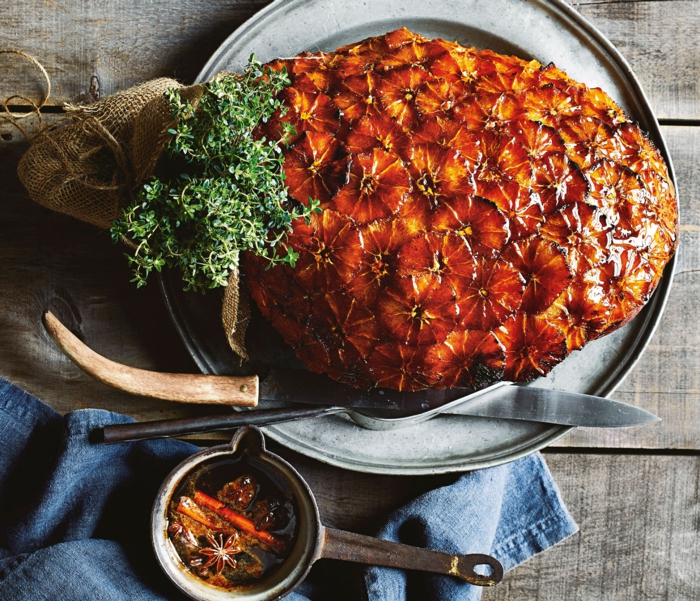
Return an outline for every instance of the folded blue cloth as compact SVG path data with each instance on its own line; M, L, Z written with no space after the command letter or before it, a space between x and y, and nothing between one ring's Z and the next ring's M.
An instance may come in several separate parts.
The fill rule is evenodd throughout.
M90 432L105 425L132 421L127 417L101 410L78 410L62 416L28 393L0 377L0 600L11 601L152 601L185 599L159 570L150 547L149 524L151 506L160 483L175 465L198 448L192 445L169 439L107 446L90 442ZM453 484L426 493L390 516L378 535L384 538L455 553L487 553L496 556L507 570L577 531L541 456L536 454L503 466L465 474ZM412 573L386 568L366 568L355 581L356 591L343 587L333 573L349 564L325 561L298 590L287 597L287 601L364 598L374 601L401 601L421 599L473 601L479 599L481 589L450 577Z

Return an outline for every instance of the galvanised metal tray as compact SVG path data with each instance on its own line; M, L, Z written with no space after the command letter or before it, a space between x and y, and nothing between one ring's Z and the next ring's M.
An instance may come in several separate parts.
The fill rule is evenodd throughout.
M305 51L333 51L336 47L405 26L428 37L440 37L544 63L553 62L579 82L606 90L650 136L667 159L675 183L672 166L656 120L637 79L620 53L592 26L561 0L377 0L370 2L347 2L343 0L277 0L246 22L225 41L200 73L197 81L206 81L220 71L239 71L253 52L263 62ZM357 471L390 474L429 474L478 469L508 462L545 447L567 433L571 428L524 422L443 416L410 429L387 432L365 431L343 417L332 417L266 427L267 434L287 447L330 464ZM274 330L256 314L247 338L253 360L242 366L227 346L220 323L221 296L215 293L205 296L185 294L171 275L161 279L166 304L187 348L202 371L216 374L261 372L270 364L302 367ZM650 339L662 313L670 290L675 260L671 261L654 295L643 311L627 326L575 352L545 377L530 385L606 396L611 394L636 363Z

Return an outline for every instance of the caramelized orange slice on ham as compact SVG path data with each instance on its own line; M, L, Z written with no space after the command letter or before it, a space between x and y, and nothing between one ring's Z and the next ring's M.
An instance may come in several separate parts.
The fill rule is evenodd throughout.
M385 386L404 390L484 385L499 379L526 381L546 375L568 353L621 326L637 314L655 288L678 242L678 215L674 188L661 153L608 95L573 80L558 67L421 36L404 28L325 52L272 62L272 69L286 68L292 84L279 95L286 109L258 128L257 137L279 137L283 120L296 128L284 153L284 169L291 202L320 201L322 211L308 222L296 220L286 243L298 257L295 267L279 264L268 269L263 259L246 257L247 281L255 302L310 369L357 387Z

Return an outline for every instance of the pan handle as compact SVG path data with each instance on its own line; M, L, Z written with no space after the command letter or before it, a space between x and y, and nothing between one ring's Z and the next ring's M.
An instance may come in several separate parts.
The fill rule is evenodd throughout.
M425 571L454 576L474 585L481 586L492 586L499 583L503 576L503 567L497 559L488 555L480 554L456 555L420 548L330 528L324 527L322 548L320 553L321 557L381 566ZM490 567L491 574L485 575L477 573L474 568L481 565Z
M224 405L253 407L257 405L259 383L257 375L243 377L162 373L135 368L111 361L91 350L63 325L54 314L47 310L44 314L44 324L46 329L63 352L86 373L103 383L134 395L179 402L219 404Z

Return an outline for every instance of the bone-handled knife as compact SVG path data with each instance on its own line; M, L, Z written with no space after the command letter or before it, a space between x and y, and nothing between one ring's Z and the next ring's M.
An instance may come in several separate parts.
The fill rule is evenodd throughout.
M109 443L194 434L235 428L244 425L265 425L342 413L348 414L353 421L366 428L377 430L388 430L407 427L433 418L439 415L459 415L532 421L571 426L604 427L618 427L638 425L659 421L658 417L644 410L616 401L590 395L508 384L503 382L431 408L422 406L416 411L406 411L412 402L412 397L399 394L394 400L401 408L387 409L387 404L382 405L382 417L376 416L377 411L368 412L375 395L359 394L357 399L347 398L337 399L326 397L325 403L345 402L346 406L311 406L264 410L248 410L220 415L105 426L103 433L105 443ZM295 396L287 390L269 394L277 400L311 402L320 398L307 390L303 396ZM457 390L449 391L428 391L440 394L426 396L436 404L440 395L444 399ZM385 391L378 396L392 395L395 391Z
M138 395L182 402L210 403L254 407L262 400L309 404L322 406L249 411L223 415L118 425L105 427L105 442L181 435L233 428L243 424L262 425L343 412L364 427L381 430L403 427L430 419L439 413L534 421L572 426L609 427L631 426L658 421L657 417L643 410L615 401L589 395L516 385L501 382L482 390L459 388L405 392L387 389L361 390L332 380L326 376L300 370L272 369L262 381L255 375L238 377L194 374L163 374L119 364L97 354L70 332L49 310L44 313L44 325L58 345L78 366L101 382ZM364 410L375 410L370 416Z

